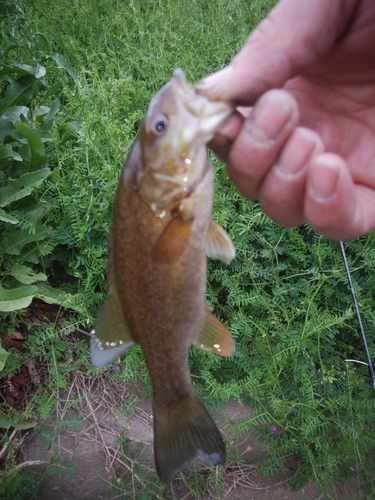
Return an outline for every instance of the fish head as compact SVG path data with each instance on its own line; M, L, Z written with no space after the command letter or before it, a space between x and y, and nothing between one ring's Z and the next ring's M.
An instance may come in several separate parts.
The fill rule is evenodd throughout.
M195 92L194 87L189 85L182 70L178 69L174 71L172 79L154 96L150 103L139 138L139 143L141 159L136 176L136 187L141 197L156 214L190 195L204 177L207 166L207 158L206 145L212 138L218 128L234 109L233 103L219 102L213 102Z

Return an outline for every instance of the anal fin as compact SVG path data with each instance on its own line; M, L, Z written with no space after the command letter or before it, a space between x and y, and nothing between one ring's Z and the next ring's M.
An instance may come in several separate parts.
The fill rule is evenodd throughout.
M199 325L198 330L193 342L194 345L204 350L209 351L215 354L226 357L233 355L235 351L235 342L230 332L214 315L210 313L207 306L204 311Z
M124 318L119 300L113 285L112 290L107 297L97 316L92 333L90 349L92 364L97 367L102 367L110 363L131 348L135 344Z
M208 257L220 260L228 265L236 256L236 251L234 246L226 232L217 224L213 221L211 221L208 232L207 236L206 247L206 254Z

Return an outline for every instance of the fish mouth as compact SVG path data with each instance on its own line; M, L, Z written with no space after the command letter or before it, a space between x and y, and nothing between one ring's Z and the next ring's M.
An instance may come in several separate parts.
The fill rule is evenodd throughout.
M200 124L200 132L205 135L207 135L207 142L211 139L221 124L233 113L234 107L228 103L222 102L213 102L207 100L205 110L205 114L201 117Z
M194 118L198 120L198 124L196 124L196 131L194 139L200 142L206 143L210 141L221 124L231 115L235 108L235 102L211 101L206 97L200 94L196 93L194 86L190 86L187 82L184 72L180 69L176 69L173 74L172 82L177 88L178 97L180 101L186 109Z

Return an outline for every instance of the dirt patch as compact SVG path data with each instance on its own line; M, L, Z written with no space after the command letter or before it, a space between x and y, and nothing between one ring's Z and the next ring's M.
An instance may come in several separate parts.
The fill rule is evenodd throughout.
M108 472L106 466L106 461L101 448L98 444L86 439L82 436L77 439L63 431L51 450L49 451L41 444L39 436L34 434L24 444L24 455L26 462L35 463L29 468L40 474L44 474L52 454L57 453L61 459L66 459L69 464L74 464L76 468L73 476L60 475L45 475L38 492L38 500L65 500L69 499L92 500L106 500L112 498L110 485L108 481Z
M68 464L74 464L77 468L72 476L44 475L38 494L38 500L108 500L120 497L111 484L116 478L136 473L137 467L141 466L143 475L155 478L152 443L153 437L151 400L137 401L134 398L139 388L118 383L106 376L87 378L82 373L76 373L74 384L74 396L71 388L63 395L57 409L57 421L75 422L79 418L83 421L79 429L68 425L54 438L52 447L48 451L42 444L39 436L33 433L25 441L22 449L24 465L41 474L45 472L52 455L57 455ZM267 499L282 500L313 499L318 498L318 489L313 482L296 492L289 491L288 484L290 477L281 474L268 478L261 478L256 465L256 458L264 453L262 444L248 436L243 436L239 441L230 443L245 459L246 465L225 464L225 487L221 495L209 495L204 498L221 498L229 500L258 500ZM219 423L222 433L228 437L235 426L251 412L251 408L233 401L215 415L215 420ZM356 481L352 480L344 485L331 489L329 493L333 500L349 500L363 497ZM170 489L168 498L191 500L195 497L192 492L181 485ZM136 403L128 414L124 414L124 409L132 398ZM52 432L57 422L45 422L45 429ZM129 491L129 496L123 493L121 498L137 498L136 491ZM72 399L78 399L73 411L71 408ZM126 456L124 452L124 439L126 443ZM164 498L158 494L155 494L155 498Z

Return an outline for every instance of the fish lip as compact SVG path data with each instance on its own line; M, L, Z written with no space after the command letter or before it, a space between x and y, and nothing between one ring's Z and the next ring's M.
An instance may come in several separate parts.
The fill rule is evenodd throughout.
M234 106L231 106L229 103L208 101L209 112L202 117L200 121L200 132L210 135L212 137L220 126L234 111Z
M188 85L187 80L184 71L180 68L176 68L173 72L173 78L181 85L189 86Z
M202 144L210 141L219 127L233 112L236 106L234 102L214 101L210 101L207 97L197 93L195 87L189 84L182 69L179 68L174 70L171 82L172 86L174 86L178 101L181 102L187 111L198 120L198 125L193 140Z
M177 84L181 91L179 96L183 101L186 107L193 115L198 116L203 112L208 115L215 115L221 112L230 114L236 108L236 103L228 101L211 101L205 96L196 91L196 85L190 85L187 80L184 71L180 68L174 69L172 80L172 84ZM194 106L194 102L199 102L200 106ZM212 109L207 109L208 107Z
M192 138L192 144L196 143L199 144L207 144L212 139L219 128L229 117L233 113L234 109L229 103L221 102L214 102L206 100L204 113L199 118L198 116L199 123L197 127L196 132Z

